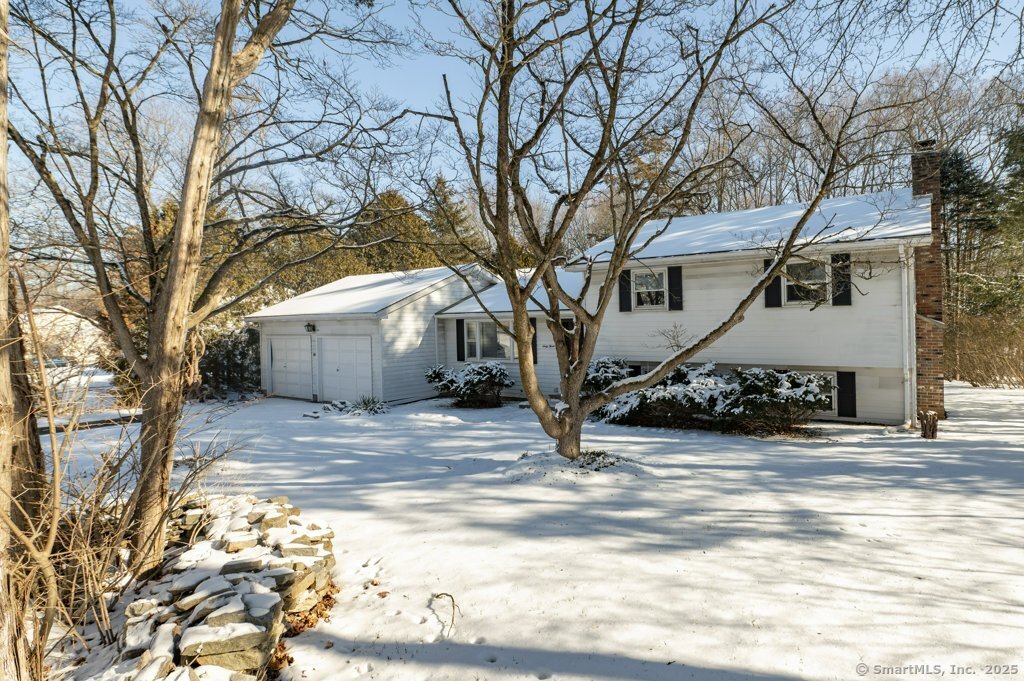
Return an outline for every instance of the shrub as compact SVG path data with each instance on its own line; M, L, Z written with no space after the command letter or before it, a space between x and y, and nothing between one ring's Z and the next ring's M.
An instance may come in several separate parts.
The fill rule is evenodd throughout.
M335 410L347 415L361 416L366 415L370 416L384 414L388 412L390 408L388 404L371 396L363 396L352 402L341 400L336 400L324 405L324 410L327 411Z
M630 373L625 360L618 358L602 357L594 360L589 364L587 374L582 386L582 394L597 394L616 382L629 377Z
M505 367L496 361L476 364L471 364L458 371L441 366L435 366L428 370L425 375L427 382L435 386L435 390L442 396L454 397L456 406L469 407L496 407L501 405L500 395L503 390L514 385Z
M600 410L596 417L609 422L631 425L683 428L713 428L723 432L768 433L790 432L797 426L807 422L814 413L827 408L832 389L830 378L816 374L804 374L756 368L734 369L726 376L715 374L715 364L707 364L700 367L680 367L659 384L621 396Z
M199 361L199 366L204 394L223 395L229 392L251 392L260 389L260 339L258 330L251 327L244 327L226 332L207 339L205 352Z

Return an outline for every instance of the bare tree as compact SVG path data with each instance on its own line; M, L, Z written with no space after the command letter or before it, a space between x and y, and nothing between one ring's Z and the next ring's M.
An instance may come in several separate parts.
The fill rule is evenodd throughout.
M34 258L71 260L98 295L105 325L139 381L142 395L141 476L131 500L135 510L131 540L138 572L158 565L164 546L163 529L179 418L190 337L201 322L234 306L285 271L352 243L348 236L364 206L374 198L376 174L387 169L381 150L387 131L384 105L359 97L343 71L326 64L321 54L367 44L366 49L387 49L392 38L367 5L315 0L223 0L212 18L190 3L157 5L150 17L98 0L65 0L52 4L18 2L11 12L21 44L19 78L12 87L20 108L6 129L37 179L37 197L46 196L63 227L53 230L51 217L24 226L22 248ZM248 264L280 241L308 234L324 235L319 248L252 275ZM178 130L191 121L191 135Z
M458 25L458 38L431 46L474 67L478 88L473 94L451 92L446 79L443 110L424 114L444 122L451 131L452 148L475 195L480 220L496 246L483 264L502 278L511 302L512 323L495 322L515 339L522 386L531 407L562 456L573 460L581 453L581 431L587 415L622 394L652 385L730 331L794 253L806 246L800 232L838 178L873 152L869 141L893 129L892 112L907 104L896 97L879 104L873 86L884 69L877 54L883 41L867 42L871 20L866 11L816 14L814 8L790 2L762 6L747 1L709 5L681 0L615 0L543 3L496 0L477 6L451 0L434 4ZM701 210L716 174L734 164L739 149L755 141L760 144L783 136L795 170L805 182L803 214L777 242L764 244L774 259L717 326L689 340L648 373L617 382L598 394L580 395L607 309L617 295L619 275L651 239L640 232L651 218ZM555 268L567 261L566 240L581 211L601 193L605 194L611 243L600 264L586 261L582 293L564 289ZM561 403L553 408L539 385L533 363L531 314L526 307L531 298L542 306L542 322L552 335L560 369ZM736 102L727 130L712 110L712 92L732 93ZM525 247L536 265L525 278L518 275L516 254ZM552 208L538 212L530 195L544 192Z
M17 450L16 433L20 430L16 414L13 374L12 368L16 343L21 341L14 337L10 306L8 282L10 278L9 256L10 234L7 143L0 145L0 515L12 517L18 475L15 455ZM29 664L21 618L16 614L21 611L11 564L13 557L11 529L0 522L0 677L14 681L29 679ZM6 126L8 111L8 23L9 9L7 0L0 0L0 126Z

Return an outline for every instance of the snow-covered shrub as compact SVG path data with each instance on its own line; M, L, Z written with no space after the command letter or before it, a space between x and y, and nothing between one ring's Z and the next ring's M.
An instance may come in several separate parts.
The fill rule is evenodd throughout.
M828 408L832 393L832 384L830 378L824 375L786 372L756 368L732 371L739 389L729 402L726 419L736 425L731 429L755 432L778 432L788 430L799 424L806 423L814 413Z
M828 408L832 387L829 377L816 374L801 374L756 368L734 369L727 375L716 375L714 363L698 367L680 367L659 384L621 396L600 410L596 415L603 420L619 424L683 428L713 428L726 432L766 433L788 431L808 421L814 412Z
M371 396L363 396L352 402L344 400L336 400L324 405L324 411L337 411L347 415L362 416L368 416L384 414L389 412L390 408L388 404Z
M442 366L435 366L428 370L425 375L427 382L435 386L435 390L442 396L454 397L456 406L473 407L493 407L500 406L500 394L506 388L512 387L514 383L504 365L498 362L488 362L468 365L459 371L455 371Z
M582 385L582 393L587 394L593 394L601 392L614 383L628 377L630 372L625 360L620 358L600 357L590 362L585 380Z

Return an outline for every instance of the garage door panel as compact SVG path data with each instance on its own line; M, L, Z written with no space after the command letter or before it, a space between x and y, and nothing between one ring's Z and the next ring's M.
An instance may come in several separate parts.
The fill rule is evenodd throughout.
M320 337L321 399L328 400L343 400L352 401L364 396L373 396L372 375L372 359L371 338L367 336L333 336L335 337Z
M312 390L313 366L309 336L270 336L271 356L271 392L275 395L311 400L313 394Z

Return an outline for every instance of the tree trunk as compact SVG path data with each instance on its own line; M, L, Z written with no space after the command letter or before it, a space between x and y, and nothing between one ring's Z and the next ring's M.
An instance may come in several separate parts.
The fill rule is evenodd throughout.
M166 541L165 522L170 490L170 481L182 406L180 370L165 361L158 367L152 365L142 386L141 450L139 480L134 493L135 504L131 547L137 574L142 574L158 566L161 562Z
M563 430L556 441L556 451L563 457L571 461L576 460L580 455L582 451L581 446L582 431L584 419L577 416L578 411L574 410L572 413L566 416L567 420L564 425Z
M7 681L23 681L28 679L27 650L21 616L22 609L17 602L15 586L10 570L11 558L11 534L4 522L0 524L0 679ZM15 493L14 456L15 408L11 369L12 345L3 342L0 346L0 512L9 515L11 494ZM0 340L9 336L9 290L7 284L9 276L9 198L7 178L7 136L4 134L0 149ZM0 0L0 130L7 130L8 0Z
M220 133L230 104L233 48L240 11L240 0L223 0L215 35L210 66L205 81L173 233L172 248L150 320L148 358L144 381L140 479L134 495L136 501L131 539L134 573L143 574L161 563L166 540L163 528L169 497L170 476L182 403L182 374L188 325L200 262L202 235L214 165L219 148Z
M26 359L25 344L16 304L17 296L14 278L10 276L8 292L8 327L10 334L0 340L8 348L13 407L12 456L12 493L21 508L12 508L15 522L24 530L29 530L28 519L41 517L40 508L46 489L45 461L38 430L34 397L35 393L30 376L30 366Z

